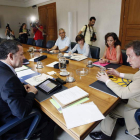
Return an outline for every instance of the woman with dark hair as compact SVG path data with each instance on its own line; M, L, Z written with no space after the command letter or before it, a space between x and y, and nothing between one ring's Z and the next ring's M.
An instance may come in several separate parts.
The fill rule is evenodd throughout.
M109 63L120 64L118 63L122 64L123 63L121 49L121 43L116 34L112 32L111 33L107 33L105 36L105 44L106 46L105 51L103 57L98 61L101 63Z
M79 55L83 55L87 57L90 57L91 58L90 48L88 44L85 43L84 36L82 35L77 35L75 39L77 43L74 47L69 53L69 55L72 55L70 54L76 51L77 51Z
M20 28L19 31L19 36L20 42L26 44L28 39L28 30L26 29L26 25L27 24L23 23Z
M7 40L11 39L9 40L14 40L15 38L14 32L12 31L9 24L7 24L6 27L5 36L6 34Z

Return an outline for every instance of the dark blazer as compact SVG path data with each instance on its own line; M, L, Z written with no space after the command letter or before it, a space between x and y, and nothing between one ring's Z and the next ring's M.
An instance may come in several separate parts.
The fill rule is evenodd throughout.
M0 61L0 124L3 124L10 120L15 116L19 118L21 118L25 117L31 112L34 100L35 95L32 93L27 93L24 87L17 76L13 72L7 65Z

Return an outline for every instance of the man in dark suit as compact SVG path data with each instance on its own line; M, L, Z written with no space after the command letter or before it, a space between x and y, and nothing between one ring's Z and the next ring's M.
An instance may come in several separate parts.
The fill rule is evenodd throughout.
M24 57L22 45L18 42L10 40L9 40L2 42L0 45L0 124L4 124L10 120L15 116L21 119L25 117L30 113L33 108L33 104L35 95L37 93L37 89L33 86L29 85L24 85L24 87L16 75L16 73L14 69L18 67L21 67L23 62ZM48 122L46 127L42 130L41 136L41 140L53 140L53 134L54 126L55 126L54 122L45 115L42 112L42 117L43 121L40 122L44 123L44 120ZM15 139L13 140L17 139L19 140L21 135L19 134L26 132L30 125L30 121L19 126L11 131L9 131L6 135L2 136L2 139L10 140Z

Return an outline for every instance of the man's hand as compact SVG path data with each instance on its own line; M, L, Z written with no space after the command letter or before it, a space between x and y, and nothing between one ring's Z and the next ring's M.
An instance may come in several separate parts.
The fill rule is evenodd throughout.
M106 82L109 78L107 74L105 74L107 73L103 74L99 72L98 73L96 77L98 80L103 82L106 83Z
M47 51L51 51L51 49L47 49Z
M108 69L107 73L111 75L114 75L119 77L120 75L120 73L116 70L112 68L108 68Z
M28 84L23 86L25 87L25 89L28 93L31 92L35 94L37 94L38 91L35 87Z
M58 53L60 51L58 50L53 50L54 53Z

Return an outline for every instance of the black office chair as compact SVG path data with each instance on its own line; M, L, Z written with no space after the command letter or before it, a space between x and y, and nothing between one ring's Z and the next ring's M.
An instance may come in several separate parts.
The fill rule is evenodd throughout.
M23 122L27 123L26 122L26 120L30 119L31 118L32 118L32 122L29 129L27 135L22 139L24 139L28 140L32 135L34 133L37 126L41 118L41 114L37 109L33 109L31 113L26 117L22 119L20 119L16 117L11 120L5 124L1 126L0 127L0 140L1 140L1 137L2 135L7 133L8 131L12 129L16 126L22 123Z
M136 111L134 116L136 121L140 128L140 109L136 109L138 110ZM132 135L126 130L125 129L125 133L132 136L133 137L138 140L140 140L140 137Z
M91 46L90 44L90 50L92 58L97 59L101 58L100 57L100 48L95 46Z
M75 48L73 47L78 43L74 42L71 42L71 49Z
M127 61L127 59L126 50L121 50L122 53L123 65L131 66L130 65Z
M27 43L29 45L33 45L34 41L34 39L32 38L28 38Z
M49 40L48 42L47 40L46 47L48 49L52 48L55 44L55 41L53 40Z

